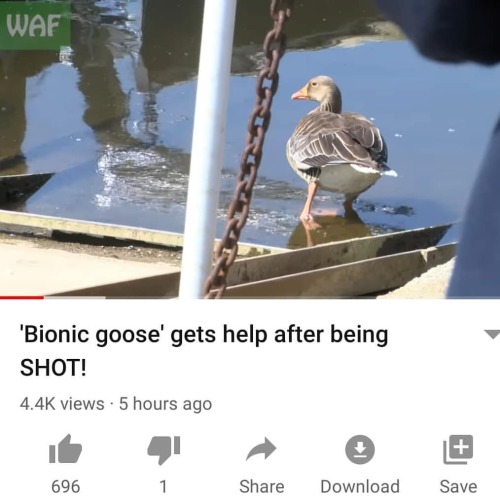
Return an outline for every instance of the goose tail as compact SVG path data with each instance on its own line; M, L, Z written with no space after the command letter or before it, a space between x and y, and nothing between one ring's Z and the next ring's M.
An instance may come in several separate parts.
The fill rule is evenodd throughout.
M388 165L384 164L383 164L381 168L381 174L383 175L395 177L399 177L398 176L397 172L389 167Z

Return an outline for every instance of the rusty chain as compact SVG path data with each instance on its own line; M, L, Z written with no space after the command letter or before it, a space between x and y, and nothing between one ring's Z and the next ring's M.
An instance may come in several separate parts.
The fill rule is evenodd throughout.
M270 13L274 23L273 27L267 34L263 42L264 64L257 77L256 94L256 103L249 116L247 136L240 163L240 169L233 197L228 209L226 228L215 250L213 268L206 281L204 290L205 298L221 298L225 292L227 274L237 255L239 237L248 217L253 189L262 158L265 135L271 120L271 110L273 98L277 91L279 83L278 66L286 48L286 36L284 32L284 27L292 12L293 0L271 0Z

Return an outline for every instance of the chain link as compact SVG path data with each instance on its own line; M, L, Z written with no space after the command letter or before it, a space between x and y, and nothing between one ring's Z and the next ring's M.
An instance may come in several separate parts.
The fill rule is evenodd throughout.
M247 137L240 162L240 169L234 194L228 209L226 228L215 250L213 268L205 283L205 298L222 298L226 287L227 272L237 256L239 237L248 217L253 189L257 176L257 172L261 162L266 132L270 124L272 103L279 86L279 75L278 70L280 59L284 55L286 47L286 35L284 31L284 26L292 14L293 0L271 0L270 14L275 26L267 33L263 44L264 64L257 77L255 105L249 116Z

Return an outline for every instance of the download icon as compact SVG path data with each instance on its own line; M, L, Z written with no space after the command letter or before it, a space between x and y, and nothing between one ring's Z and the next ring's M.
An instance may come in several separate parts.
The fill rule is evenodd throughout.
M356 464L365 464L369 462L373 457L375 452L375 447L373 441L369 437L362 435L357 435L348 440L345 450L348 459L352 462Z

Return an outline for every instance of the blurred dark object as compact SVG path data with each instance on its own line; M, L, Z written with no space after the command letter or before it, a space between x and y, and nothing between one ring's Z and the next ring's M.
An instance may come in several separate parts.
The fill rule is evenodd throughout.
M473 62L485 64L494 64L500 60L500 2L491 0L376 0L382 11L391 19L399 24L418 49L429 58L450 62ZM500 297L500 123L497 123L471 195L465 217L462 237L458 249L458 255L448 293L448 297ZM463 95L463 99L473 99L474 95L468 96Z
M498 29L500 18L500 2L491 0L375 0L381 10L392 20L400 25L403 30L420 51L429 58L451 62L460 62L469 61L487 64L492 64L500 61L500 33Z
M0 176L0 207L2 208L16 206L25 201L48 181L53 175L52 173L39 173L37 174L16 175L8 176Z

